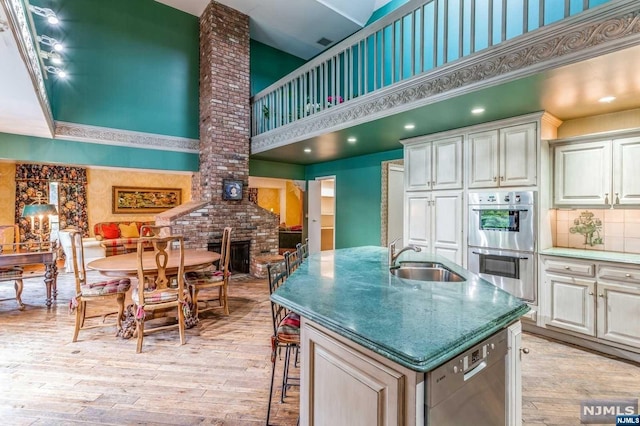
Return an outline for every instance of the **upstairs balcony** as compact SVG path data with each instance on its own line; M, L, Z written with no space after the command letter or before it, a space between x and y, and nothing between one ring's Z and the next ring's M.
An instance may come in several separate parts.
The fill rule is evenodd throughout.
M414 0L344 40L254 96L252 100L251 157L305 164L400 147L398 139L540 110L545 108L545 98L553 95L553 89L546 84L558 76L552 72L580 63L593 69L595 64L586 64L589 59L603 58L596 67L606 75L607 55L619 52L614 63L622 65L631 52L637 57L640 40L640 4L634 0ZM478 100L478 96L459 101L473 93L496 102L499 109L482 118L463 119L450 117ZM416 133L405 135L387 130L391 117L408 117L417 125ZM368 127L368 141L358 141L358 147L345 148L341 145L348 135L346 130L360 126ZM304 157L299 142L315 144L317 155ZM573 114L590 114L579 102L573 101ZM573 74L580 80L581 68L572 68L562 78L567 82ZM632 68L628 77L635 80ZM636 100L627 100L627 108Z

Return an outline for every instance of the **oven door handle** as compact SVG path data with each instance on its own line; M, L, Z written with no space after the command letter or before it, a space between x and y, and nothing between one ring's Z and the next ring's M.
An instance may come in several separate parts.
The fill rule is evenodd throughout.
M492 255L489 253L481 253L476 251L472 251L472 254L481 255ZM529 260L530 258L526 256L518 256L520 257L516 257L520 260ZM501 256L504 257L514 257L512 256Z

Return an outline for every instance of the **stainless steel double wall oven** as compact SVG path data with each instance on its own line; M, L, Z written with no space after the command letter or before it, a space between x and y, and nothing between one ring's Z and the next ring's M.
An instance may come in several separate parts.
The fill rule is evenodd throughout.
M535 234L536 228L535 208L536 202L536 191L523 191L519 192L469 193L469 216L468 257L469 269L495 285L524 300L531 302L536 302Z

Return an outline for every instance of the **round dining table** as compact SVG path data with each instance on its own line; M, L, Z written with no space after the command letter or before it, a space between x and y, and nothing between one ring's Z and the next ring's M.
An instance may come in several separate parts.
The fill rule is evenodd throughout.
M105 276L136 276L138 261L136 252L111 256L94 260L87 264L87 268L98 271ZM220 259L219 253L204 250L188 249L184 249L184 266L185 272L203 269L209 266L214 262ZM177 271L179 263L179 257L178 250L168 250L169 256L167 267L167 272ZM143 254L143 263L145 270L151 271L155 269L154 251L145 251Z

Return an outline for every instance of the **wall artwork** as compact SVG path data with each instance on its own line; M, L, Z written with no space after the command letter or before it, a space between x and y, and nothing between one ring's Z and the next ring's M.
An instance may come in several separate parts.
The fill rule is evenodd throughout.
M117 214L142 214L159 213L177 206L181 204L181 189L173 188L154 188L132 187L124 187L114 186L112 190L112 213Z
M243 196L243 182L240 180L223 180L223 187L222 200L242 200Z

